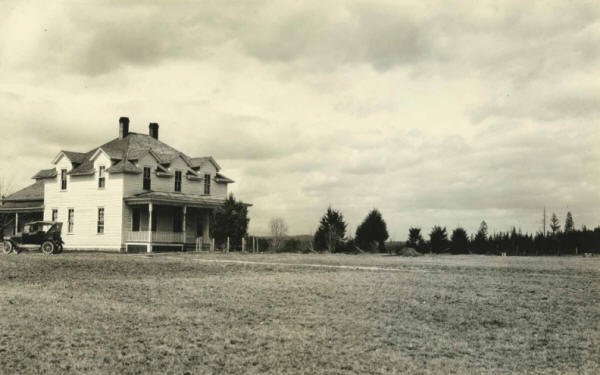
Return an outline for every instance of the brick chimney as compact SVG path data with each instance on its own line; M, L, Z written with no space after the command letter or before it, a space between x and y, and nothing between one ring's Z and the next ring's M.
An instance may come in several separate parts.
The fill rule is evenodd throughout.
M158 140L159 134L159 124L157 123L150 123L149 126L149 135L153 138Z
M129 133L129 118L127 117L120 117L119 122L119 138L122 139L126 137Z

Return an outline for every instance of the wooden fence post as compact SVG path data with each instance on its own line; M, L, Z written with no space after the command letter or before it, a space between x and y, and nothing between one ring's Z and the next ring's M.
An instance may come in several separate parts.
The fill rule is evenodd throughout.
M245 252L245 238L242 238L242 252Z
M226 252L229 252L230 250L230 239L228 236L227 239Z

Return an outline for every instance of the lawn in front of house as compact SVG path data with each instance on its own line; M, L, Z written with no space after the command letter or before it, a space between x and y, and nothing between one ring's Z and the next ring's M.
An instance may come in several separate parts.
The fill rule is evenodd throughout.
M0 373L274 373L306 373L327 374L350 373L496 373L500 372L571 373L600 373L600 258L445 256L410 258L380 255L215 254L173 253L150 256L125 254L75 253L47 256L34 252L0 257ZM365 266L373 269L336 268L328 266Z

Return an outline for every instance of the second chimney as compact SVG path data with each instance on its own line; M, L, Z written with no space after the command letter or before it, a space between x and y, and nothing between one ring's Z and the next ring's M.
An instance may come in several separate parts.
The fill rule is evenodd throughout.
M126 137L129 133L129 118L127 117L120 117L119 122L119 138L122 139Z
M150 123L149 126L149 135L153 138L158 140L159 132L159 124L157 123Z

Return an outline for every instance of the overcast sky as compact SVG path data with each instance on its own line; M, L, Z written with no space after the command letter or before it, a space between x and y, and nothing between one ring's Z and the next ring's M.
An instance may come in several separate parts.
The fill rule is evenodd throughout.
M276 0L167 5L73 2L4 2L0 4L0 173L20 189L38 169L47 168L60 149L85 152L117 136L118 117L130 116L132 131L147 132L149 122L160 122L160 139L192 156L213 155L234 183L231 188L239 199L255 204L251 209L251 233L266 234L269 218L284 217L292 234L312 233L328 205L343 211L352 232L371 208L380 208L393 239L405 240L409 226L421 226L427 234L432 225L463 226L472 233L484 218L492 231L520 227L527 231L539 231L544 204L563 221L567 210L573 211L576 227L600 225L600 5L578 1L405 2L395 1L287 1Z

